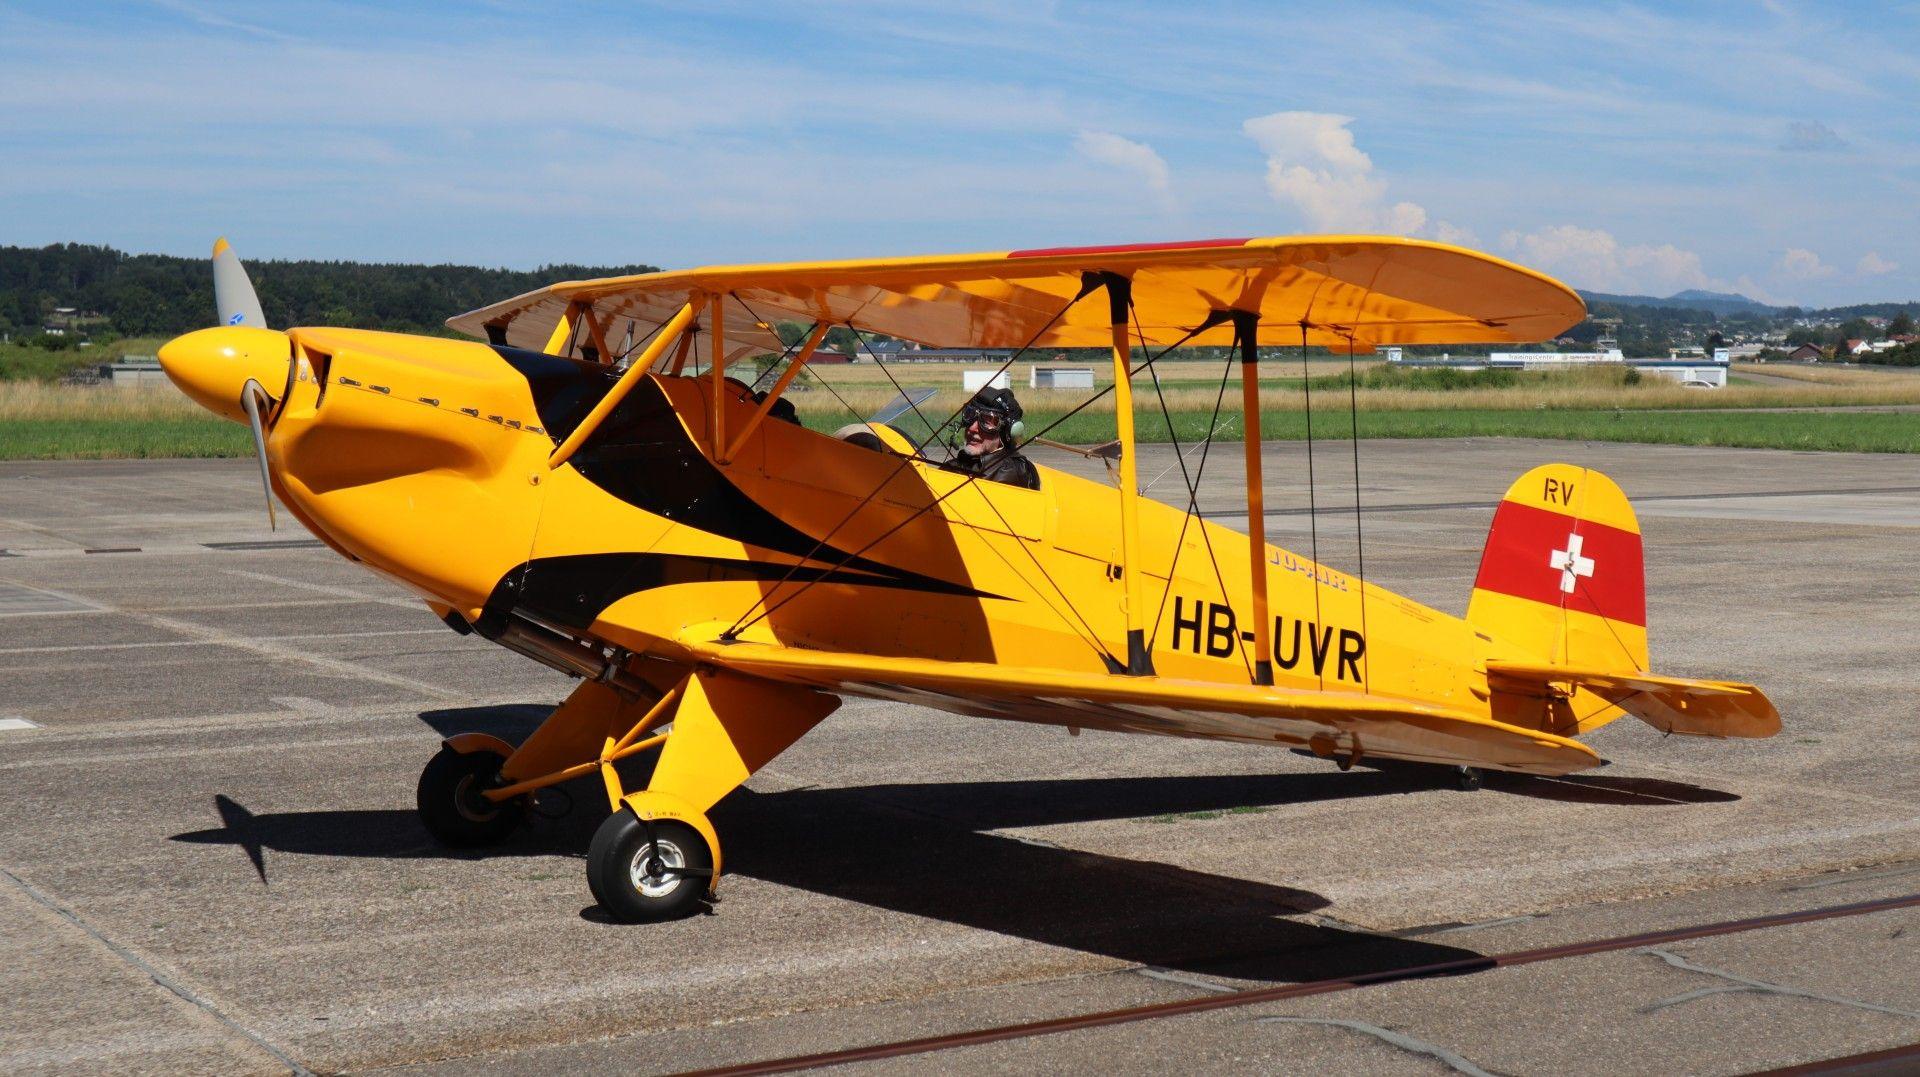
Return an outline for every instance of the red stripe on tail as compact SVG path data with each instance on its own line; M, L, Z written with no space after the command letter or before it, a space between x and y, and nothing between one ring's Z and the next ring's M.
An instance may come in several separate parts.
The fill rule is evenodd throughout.
M1646 609L1641 535L1632 532L1511 501L1502 501L1496 512L1475 585L1479 588L1645 627ZM1574 584L1571 594L1562 586L1569 580Z

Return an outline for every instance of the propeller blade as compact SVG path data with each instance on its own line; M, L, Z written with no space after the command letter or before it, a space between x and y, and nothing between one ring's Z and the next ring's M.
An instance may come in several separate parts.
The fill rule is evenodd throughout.
M265 494L271 531L277 531L277 521L274 508L261 412L262 401L271 401L265 389L256 380L248 379L243 388L241 402L248 419L253 438Z
M213 246L213 261L215 296L220 325L268 328L257 295L244 267L226 239L222 236Z

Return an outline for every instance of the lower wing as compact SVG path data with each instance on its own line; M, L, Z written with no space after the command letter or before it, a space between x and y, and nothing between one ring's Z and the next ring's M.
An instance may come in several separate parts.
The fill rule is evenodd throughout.
M1307 691L1156 678L1140 678L972 662L951 662L820 651L749 642L695 641L681 638L700 660L743 674L811 686L841 694L898 700L963 714L1056 725L1306 747L1322 755L1374 756L1557 776L1597 766L1602 761L1589 747L1567 738L1501 723L1470 713L1409 700L1350 692Z

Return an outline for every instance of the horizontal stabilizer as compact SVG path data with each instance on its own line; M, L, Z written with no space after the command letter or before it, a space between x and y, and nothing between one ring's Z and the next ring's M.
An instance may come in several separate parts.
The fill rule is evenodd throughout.
M835 693L898 700L971 715L1073 727L1226 739L1310 748L1323 755L1381 757L1551 775L1567 774L1600 765L1599 756L1577 741L1536 730L1523 729L1460 710L1385 696L1140 677L972 662L955 662L819 651L764 643L718 641L710 625L680 639L699 659L744 674L808 685Z
M1663 732L1716 737L1766 738L1777 734L1782 726L1778 712L1760 689L1748 684L1657 675L1643 672L1582 668L1540 663L1493 661L1487 667L1489 676L1539 683L1560 683L1587 689L1610 700L1622 709Z

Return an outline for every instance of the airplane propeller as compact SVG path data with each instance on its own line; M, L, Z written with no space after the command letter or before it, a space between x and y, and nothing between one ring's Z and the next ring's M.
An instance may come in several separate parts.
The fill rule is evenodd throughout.
M259 465L271 531L277 531L277 521L274 508L261 409L272 404L272 399L258 381L249 379L242 388L242 406L247 415Z
M212 412L249 425L266 496L270 529L277 530L266 447L266 420L277 401L266 384L292 385L295 359L290 338L267 328L257 294L244 268L225 237L215 243L212 256L216 305L220 325L179 336L160 349L159 360L172 381L187 395Z

